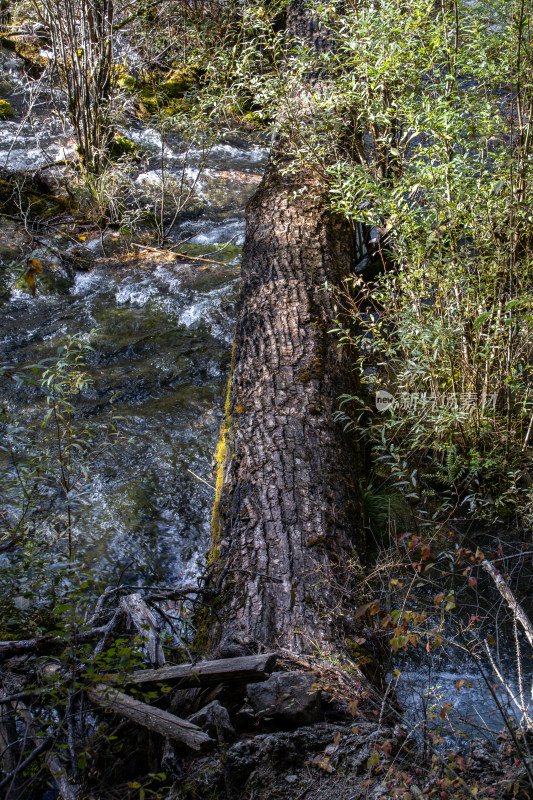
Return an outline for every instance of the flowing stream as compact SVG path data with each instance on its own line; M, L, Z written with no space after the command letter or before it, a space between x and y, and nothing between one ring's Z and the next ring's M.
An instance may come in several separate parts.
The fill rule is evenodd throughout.
M148 124L138 124L124 132L143 150L144 160L131 177L142 195L160 195L162 182L178 185L183 175L196 182L194 214L185 215L171 233L175 241L186 239L196 257L205 254L222 264L171 258L132 248L130 238L111 231L103 237L90 233L82 244L62 234L39 233L39 246L24 254L56 267L56 273L38 278L35 298L21 280L20 250L13 246L27 240L14 223L4 219L0 227L1 278L4 295L0 325L0 362L16 370L53 355L71 334L81 336L95 349L88 357L88 368L95 384L82 398L83 416L92 423L106 422L113 407L121 437L120 445L91 464L90 489L75 526L84 534L75 542L79 552L102 574L143 582L182 581L195 574L198 562L208 546L210 517L214 495L211 462L220 430L231 351L241 249L244 238L244 204L259 182L268 151L234 138L221 140L206 151L184 149L180 140L167 139L163 149L159 132ZM44 111L38 109L33 119L21 124L21 117L0 122L0 163L12 170L34 169L71 152L73 144L52 119L43 124ZM30 386L15 387L3 382L3 402L27 415L39 414L40 395ZM2 77L12 83L14 109L25 89L16 58L4 52ZM89 268L70 275L61 267L61 255L75 254L81 247Z

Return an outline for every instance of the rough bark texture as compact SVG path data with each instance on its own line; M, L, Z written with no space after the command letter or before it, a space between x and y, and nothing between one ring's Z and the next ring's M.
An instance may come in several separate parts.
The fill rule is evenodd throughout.
M247 224L231 380L226 409L226 420L218 453L219 472L213 526L212 579L224 603L217 611L220 656L238 655L247 651L284 647L296 652L310 652L316 644L325 649L338 646L340 633L352 613L358 560L363 547L363 529L358 496L358 452L354 441L334 419L341 394L357 391L351 355L329 334L335 314L325 283L337 285L353 270L356 236L350 223L329 213L327 187L310 170L284 176L282 166L284 143L279 141L263 180L247 209ZM293 3L288 16L288 36L304 36L320 51L327 45L304 2Z
M323 283L339 284L352 267L353 231L346 222L327 213L326 190L311 174L283 177L273 163L247 210L247 233L242 265L242 280L231 384L221 457L221 488L214 519L215 564L222 565L221 587L227 601L221 612L224 623L223 652L233 653L232 644L251 640L263 648L286 647L298 652L311 650L315 641L323 646L337 633L338 612L346 612L344 590L363 540L357 489L357 448L334 419L341 394L356 390L349 356L329 333L334 315L330 296Z

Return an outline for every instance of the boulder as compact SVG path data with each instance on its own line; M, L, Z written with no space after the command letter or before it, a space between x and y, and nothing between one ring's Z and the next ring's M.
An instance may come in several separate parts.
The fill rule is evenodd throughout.
M227 710L218 700L214 700L199 711L189 717L188 720L199 727L216 740L221 738L225 741L230 741L236 737L236 733Z
M321 691L312 687L317 678L314 674L303 672L278 672L272 674L267 681L247 685L247 693L250 704L255 712L263 717L268 717L283 721L289 725L306 725L317 721L322 717L321 700Z

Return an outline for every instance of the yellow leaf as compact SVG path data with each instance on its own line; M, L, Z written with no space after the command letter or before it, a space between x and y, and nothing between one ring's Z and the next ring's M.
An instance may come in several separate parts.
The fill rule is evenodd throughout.
M331 774L333 771L333 767L327 757L319 757L313 761L319 768L326 772Z
M24 276L26 282L31 291L34 297L36 293L36 282L35 278L36 274L42 273L42 264L39 260L35 259L28 259L27 263L29 267Z

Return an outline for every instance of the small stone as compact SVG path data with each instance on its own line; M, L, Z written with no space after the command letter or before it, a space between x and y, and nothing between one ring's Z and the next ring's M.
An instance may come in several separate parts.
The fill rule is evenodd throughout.
M298 776L294 775L295 774L285 775L285 779L289 784L293 784L297 782L298 780Z
M199 711L189 717L188 720L199 727L215 739L221 738L226 741L236 738L236 733L227 710L218 700L214 700Z

